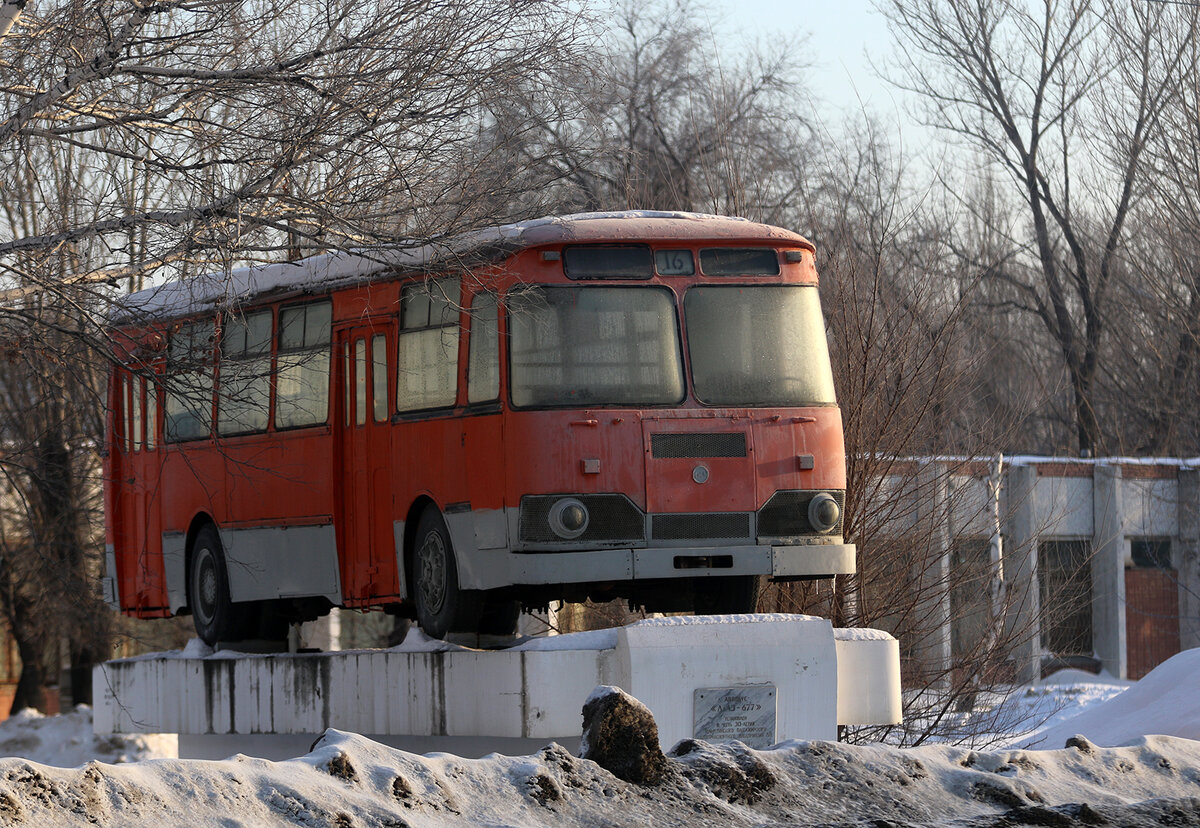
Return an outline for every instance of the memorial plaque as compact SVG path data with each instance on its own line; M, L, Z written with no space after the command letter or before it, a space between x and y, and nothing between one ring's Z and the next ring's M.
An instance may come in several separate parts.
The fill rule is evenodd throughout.
M710 741L725 741L738 740L753 748L766 748L777 742L776 731L777 708L776 703L776 688L772 685L751 685L738 687L695 689L694 694L694 738Z

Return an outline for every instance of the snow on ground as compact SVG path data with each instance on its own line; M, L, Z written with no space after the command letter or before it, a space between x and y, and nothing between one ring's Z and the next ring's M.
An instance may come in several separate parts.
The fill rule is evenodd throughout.
M143 737L94 740L87 707L56 718L26 713L0 725L0 751L25 757L0 759L0 825L235 825L386 826L642 826L929 825L992 826L1035 825L1200 825L1200 649L1179 654L1133 686L1088 675L1061 674L1004 700L1007 720L1026 731L1050 714L1039 730L1018 740L1037 747L982 751L942 744L910 749L795 740L761 752L735 744L680 743L664 784L644 788L619 780L604 769L552 745L531 756L464 759L446 754L415 755L331 729L308 755L280 763L238 755L219 762L152 758L156 748ZM1071 738L1080 731L1091 740Z
M554 744L529 757L490 756L472 761L445 754L417 756L380 745L360 736L330 730L307 756L279 763L239 756L222 761L153 760L123 765L91 764L67 771L13 759L0 761L0 821L39 826L98 824L132 826L186 823L191 826L280 825L341 826L638 826L885 825L941 824L1012 825L1139 824L1134 820L1148 813L1149 824L1166 812L1177 824L1200 824L1200 742L1151 736L1129 747L1101 750L1084 743L1064 750L978 752L941 745L910 749L819 742L789 742L767 751L684 742L662 785L647 788L620 781L594 763L578 759Z
M928 737L925 741L964 744L979 748L1040 746L1059 748L1074 731L1047 740L1039 735L1045 731L1121 694L1132 685L1132 681L1116 679L1106 674L1097 675L1077 670L1063 670L1034 685L1020 687L1004 692L980 692L971 711L940 715L936 734ZM1164 724L1165 731L1145 730L1135 734L1150 733L1178 736ZM919 722L911 721L909 731L920 732ZM1098 733L1089 735L1110 745ZM1036 746L1030 740L1040 742Z
M1095 743L1106 746L1125 744L1145 734L1166 734L1200 741L1200 648L1179 653L1158 666L1142 680L1096 704L1076 707L1077 714L1064 717L1061 713L1033 733L1019 739L1015 746L1030 747L1057 747L1073 734L1082 734Z
M0 756L26 757L42 764L64 767L75 767L93 760L108 763L122 763L178 755L178 738L170 734L114 735L97 737L93 734L91 708L81 704L71 712L54 716L45 716L33 709L26 709L0 723Z

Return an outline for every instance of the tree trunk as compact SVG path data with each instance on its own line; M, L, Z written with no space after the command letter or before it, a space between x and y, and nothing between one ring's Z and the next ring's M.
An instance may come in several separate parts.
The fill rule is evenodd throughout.
M42 659L44 654L41 637L35 634L30 634L28 622L29 610L23 606L16 606L12 615L12 633L17 645L22 664L21 671L10 712L10 716L26 708L33 708L46 713L45 672Z

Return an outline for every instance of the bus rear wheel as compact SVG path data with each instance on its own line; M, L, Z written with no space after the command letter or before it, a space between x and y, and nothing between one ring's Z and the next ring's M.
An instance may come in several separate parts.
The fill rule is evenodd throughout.
M694 613L698 615L723 614L747 614L756 612L760 588L760 577L751 575L696 579L693 583L694 605Z
M234 604L230 597L227 569L218 532L211 523L201 528L194 541L188 578L188 600L197 634L210 647L221 641L242 640L254 632L249 627L255 620L252 604Z
M449 534L444 521L437 509L428 507L419 519L413 552L413 593L418 623L428 636L439 639L452 632L477 632L482 605L480 592L459 589L456 562Z

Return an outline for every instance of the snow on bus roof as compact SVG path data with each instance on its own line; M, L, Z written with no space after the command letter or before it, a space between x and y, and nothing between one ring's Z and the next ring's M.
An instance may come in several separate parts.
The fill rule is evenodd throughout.
M115 324L183 316L215 306L236 305L253 297L279 292L322 290L370 280L374 275L388 271L420 271L449 265L461 267L499 261L528 247L575 241L632 241L713 239L765 243L789 243L812 250L814 246L803 237L784 229L739 218L684 212L648 211L622 211L585 213L541 218L483 229L424 243L400 244L358 251L339 251L290 262L262 264L178 280L129 295L114 303L109 319Z

